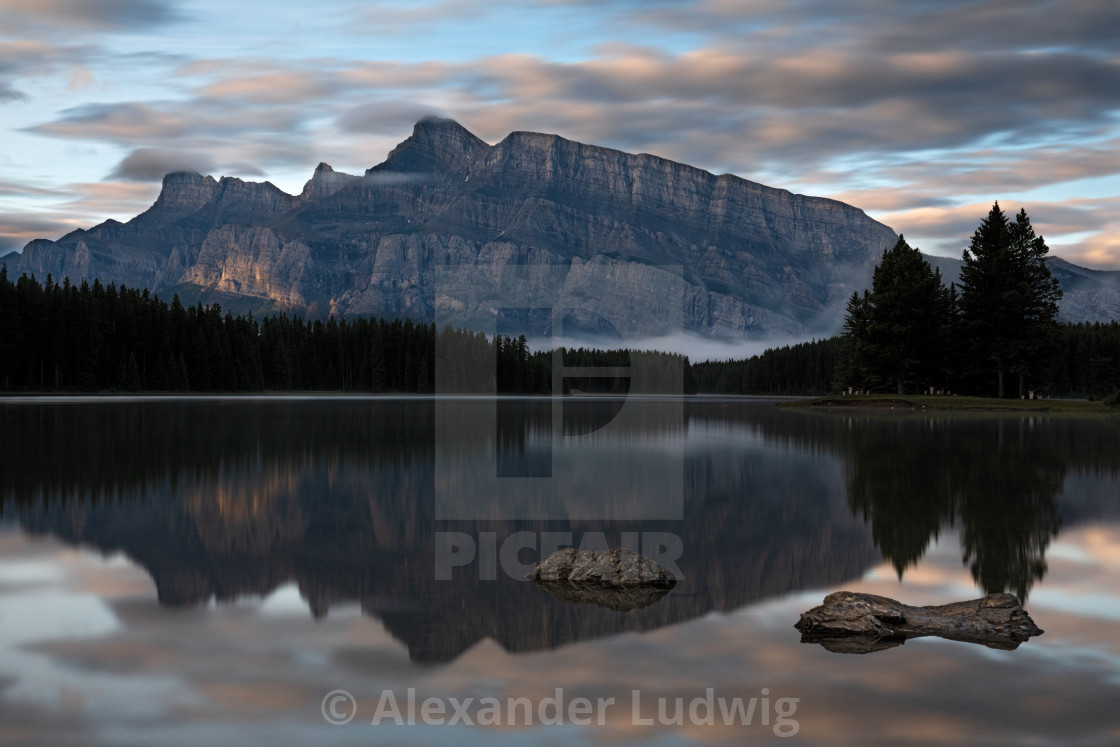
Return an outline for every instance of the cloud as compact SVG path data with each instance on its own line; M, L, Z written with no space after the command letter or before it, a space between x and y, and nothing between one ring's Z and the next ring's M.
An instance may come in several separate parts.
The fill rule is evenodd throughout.
M1027 208L1038 231L1043 232L1052 248L1052 252L1078 264L1105 270L1120 270L1120 195L1105 198L1069 200L1055 205L1041 204L1034 207L1041 216L1048 216L1036 221L1031 208ZM1062 238L1063 233L1079 236L1075 241L1067 241Z
M1072 121L1080 128L1104 122L1117 104L1115 91L1120 89L1120 68L1108 61L1072 54L1033 56L1012 53L956 56L939 60L905 54L873 57L851 53L829 53L810 48L767 60L752 52L709 49L677 55L638 49L582 63L558 63L521 56L494 57L477 65L483 71L472 88L480 92L493 90L492 98L532 105L545 117L571 105L596 104L601 112L592 122L610 119L643 137L666 132L667 119L687 126L685 132L713 134L718 138L731 130L743 143L735 150L759 158L806 162L851 152L878 153L898 150L959 147L995 131L1019 139L1040 136ZM634 108L654 116L631 118Z
M893 212L909 209L926 208L941 208L952 207L958 203L954 200L939 194L917 189L903 191L894 186L859 189L822 195L860 208L866 211Z
M2 81L0 81L0 103L14 101L19 101L24 100L28 97L25 94Z
M282 116L279 109L273 108L266 112L248 105L224 106L200 99L183 101L127 102L104 104L88 104L64 110L61 117L52 122L28 128L28 132L75 140L93 140L129 146L141 143L156 145L178 146L181 139L217 136L227 140L248 135L255 130L284 132L298 121L298 117Z
M209 174L214 168L214 161L205 154L155 148L141 148L134 151L124 158L109 175L108 179L121 179L131 181L161 181L166 174L179 171L192 171Z
M186 101L134 102L83 105L66 110L54 121L25 128L26 132L80 142L97 141L145 153L121 162L111 171L111 178L150 178L152 168L158 170L159 154L181 153L185 156L176 160L221 170L227 175L262 176L266 166L306 166L312 159L305 122L316 115L297 106L259 105L249 102L223 103L208 99L191 99Z
M1103 140L1026 148L1015 148L1005 151L994 148L964 149L934 160L917 157L879 170L880 177L890 182L894 190L901 196L907 193L927 193L936 190L943 194L956 195L1004 194L1021 190L1026 185L1035 188L1120 173L1120 138L1109 138Z
M346 133L396 134L405 131L421 118L434 115L443 117L442 113L430 107L405 101L387 101L366 104L350 109L339 116L336 121L339 130Z
M1099 233L1069 248L1063 250L1062 255L1068 260L1080 265L1106 270L1120 270L1120 221L1115 221L1109 226L1110 230Z
M249 102L225 103L202 98L190 100L88 104L63 110L60 117L53 121L26 128L28 132L55 137L83 141L93 140L128 146L139 143L177 147L183 138L221 137L227 144L246 145L245 141L237 144L236 137L248 141L253 133L289 137L312 114L300 111L296 106L256 106Z
M34 211L0 211L0 256L14 249L21 249L33 239L56 239L78 228L85 228L103 222L108 216L126 220L143 211L155 201L160 186L149 183L116 182L96 182L92 183L71 183L55 189L38 186L0 185L0 197L9 199L34 198L41 200L50 207Z
M14 250L20 250L30 241L40 238L56 239L80 226L78 222L60 213L20 213L0 212L0 256Z
M1120 196L1095 199L1074 199L1054 202L1000 200L1000 206L1010 218L1022 208L1026 210L1037 233L1046 239L1052 254L1076 263L1099 269L1120 269L1120 217ZM912 245L957 257L968 247L972 235L992 206L991 200L943 207L939 206L919 207L878 214L879 219L905 234ZM914 237L923 237L935 239L931 245L923 244ZM1063 236L1081 237L1066 241Z
M111 29L140 29L153 27L179 20L183 17L173 3L156 0L0 0L0 11L5 17L6 25L18 28L34 27L102 30Z
M967 246L970 237L991 208L991 202L974 202L943 207L932 206L911 208L880 214L880 219L910 237L918 236L954 240L963 248ZM1005 203L1002 208L1007 212L1011 206ZM914 240L907 240L914 246Z
M1009 48L1040 49L1074 48L1112 53L1115 48L1113 29L1120 25L1120 7L1091 0L1042 0L1026 4L1012 0L952 0L944 2L914 2L901 5L890 0L858 0L839 4L831 0L759 0L746 9L737 0L695 0L639 7L624 20L670 30L688 30L714 38L745 37L751 42L787 46L804 46L808 43L823 47L857 46L886 52L955 50L986 51ZM818 32L798 39L798 32Z
M51 198L55 197L59 194L57 189L41 186L26 182L19 183L13 182L0 182L0 197L42 197Z
M468 19L476 19L501 11L504 5L511 4L500 2L479 3L475 0L435 0L431 2L407 3L381 2L359 9L350 23L367 34L370 30L386 33L413 31L438 24L456 23Z
M105 217L115 215L127 220L149 207L157 199L161 185L149 182L105 181L99 182L69 184L60 198L60 208L68 214L82 217L83 225L91 225L102 222Z
M40 40L23 38L4 40L2 27L0 27L0 102L7 100L25 100L26 95L11 82L19 79L24 86L32 79L41 78L61 68L86 64L92 58L96 56L96 48L89 45L77 45L73 44L57 45Z
M690 362L740 360L759 355L770 349L775 349L804 342L805 338L731 339L721 339L705 337L691 332L683 332L664 336L630 339L623 341L600 338L566 335L562 343L569 348L616 349L623 346L636 351L657 351L682 354L688 357ZM535 338L528 341L532 351L552 350L555 345L553 338Z
M91 104L64 110L61 117L53 122L29 128L31 132L57 137L88 140L125 141L157 137L169 138L188 133L187 123L177 118L171 112L159 110L158 105L138 103L120 103L116 104Z
M494 141L513 129L539 129L622 148L649 149L677 160L733 172L808 172L835 158L886 158L903 151L969 147L995 132L1012 144L1077 132L1083 135L1110 125L1120 81L1120 67L1095 56L1068 52L1037 54L1005 50L986 53L869 54L853 50L820 51L814 47L786 48L770 58L759 50L710 47L675 55L654 49L617 46L587 61L560 62L529 54L498 55L460 64L378 62L354 66L339 73L350 87L339 89L341 100L359 96L364 88L382 95L392 91L394 101L440 101L435 110L462 118L483 138ZM380 131L412 115L428 112L428 105L362 103L337 115L338 128L345 133Z
M318 99L331 97L341 85L331 74L322 71L266 70L245 75L223 77L204 86L200 91L200 95L208 98L267 103L306 103Z
M87 67L74 67L71 72L67 89L73 92L84 90L93 84L95 80L93 73Z
M904 151L969 148L996 132L1005 142L1022 144L1057 135L1086 134L1111 124L1120 88L1120 66L1101 56L1064 50L1041 53L1011 49L883 53L859 48L771 44L771 48L708 46L681 53L618 44L585 61L559 62L539 55L506 54L459 62L342 61L335 59L307 60L300 68L258 60L200 60L181 66L175 77L195 81L193 100L145 101L78 106L32 129L39 134L78 139L105 139L135 148L137 138L154 147L169 147L159 139L206 134L249 138L260 131L299 138L309 124L329 118L342 135L403 131L421 115L436 112L466 118L479 135L492 141L515 129L540 129L621 148L647 150L712 169L747 174L809 174L835 159L864 157L864 169Z
M869 211L930 250L966 241L979 217L965 214L997 197L1085 179L1120 175L1120 72L1112 30L1120 25L1120 6L1087 0L914 2L800 0L637 2L630 0L498 0L486 6L464 0L433 0L360 7L349 2L307 21L317 31L333 26L340 44L296 49L278 45L270 18L232 46L215 25L212 46L160 46L160 52L130 52L127 68L148 85L95 96L127 58L113 46L52 45L27 32L0 44L0 105L39 93L45 71L61 72L77 86L92 79L98 84L68 94L69 108L46 114L23 131L84 145L110 145L130 155L99 170L119 179L154 179L165 163L271 178L309 169L320 160L354 169L375 164L427 113L453 117L490 143L517 129L552 132L571 139L655 155L812 194L831 195ZM12 24L42 23L109 33L171 23L183 13L153 0L0 0ZM1069 234L1111 230L1098 214L1079 208L1057 225ZM474 52L463 38L482 30L512 32L508 43L480 43ZM1112 244L1103 234L1078 246L1079 256L1110 257ZM353 39L376 34L378 46L351 47ZM561 24L576 15L584 41ZM556 25L552 39L534 26Z

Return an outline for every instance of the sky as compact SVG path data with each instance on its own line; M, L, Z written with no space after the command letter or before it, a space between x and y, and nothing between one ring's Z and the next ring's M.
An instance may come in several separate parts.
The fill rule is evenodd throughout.
M383 160L425 114L451 117L491 144L515 130L543 131L583 142L656 155L805 194L832 197L862 208L927 252L958 257L995 199L1009 212L1024 207L1055 255L1098 269L1120 269L1120 3L1104 0L911 0L757 0L418 0L414 2L246 0L0 0L0 253L112 218L126 221L154 202L164 173L183 169L271 183L297 193L320 161L358 175Z

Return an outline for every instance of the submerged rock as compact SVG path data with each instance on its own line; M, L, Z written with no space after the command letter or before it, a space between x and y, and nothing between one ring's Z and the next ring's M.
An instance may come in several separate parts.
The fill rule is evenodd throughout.
M827 595L822 605L803 613L795 626L802 634L802 643L819 643L827 649L839 653L868 653L900 645L910 638L934 636L1013 651L1021 642L1045 632L1036 626L1014 595L1005 593L992 594L979 599L934 606L914 607L882 596L845 591Z
M632 550L620 549L609 551L579 551L573 548L566 548L555 552L543 560L527 576L548 593L564 602L593 604L619 611L638 609L654 604L667 594L676 584L676 579L660 564Z

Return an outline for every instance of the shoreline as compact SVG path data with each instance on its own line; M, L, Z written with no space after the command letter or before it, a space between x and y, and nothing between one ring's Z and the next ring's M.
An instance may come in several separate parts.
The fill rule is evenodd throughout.
M1002 399L973 396L939 395L854 395L821 397L781 402L776 406L786 408L804 408L820 410L864 410L882 412L901 411L905 412L946 411L1105 414L1120 414L1120 408L1109 407L1099 400L1095 401L1067 399Z

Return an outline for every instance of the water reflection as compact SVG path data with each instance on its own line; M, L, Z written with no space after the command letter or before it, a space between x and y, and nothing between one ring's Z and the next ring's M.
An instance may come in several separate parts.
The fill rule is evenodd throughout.
M564 454L563 437L594 434L617 414L617 405L601 401L565 402L562 436L553 431L551 404L502 403L492 438L479 438L474 426L494 411L485 402L457 402L446 462L436 469L435 412L429 401L330 401L25 405L0 407L3 510L27 531L110 552L122 551L152 575L161 604L179 607L266 594L293 580L314 616L324 617L334 605L356 601L407 646L416 662L449 661L485 637L512 651L531 651L630 630L648 630L805 589L834 586L860 577L883 556L903 575L948 524L959 529L963 560L983 592L1012 591L1024 597L1046 571L1045 552L1063 524L1113 514L1118 509L1091 484L1118 473L1117 457L1108 445L1120 442L1116 419L843 415L793 412L742 401L642 402L609 438L628 459L625 469L600 466L589 476L625 503L648 498L667 454L682 458L680 519L590 519L579 494L549 505L548 519L509 519L483 509L491 497L471 488L485 472L506 469L531 478L550 450ZM520 532L530 532L536 543L514 554L521 564L539 560L547 539L590 547L621 547L662 532L680 537L682 582L659 603L626 614L557 600L499 567L503 544ZM464 534L475 542L474 556L445 581L437 580L437 538L448 531ZM479 518L451 521L436 519L436 480L447 481ZM1068 478L1089 487L1061 494Z
M849 501L854 511L872 525L875 545L902 576L908 567L915 566L943 526L960 526L963 558L980 588L987 593L1010 591L1025 600L1032 585L1046 574L1045 550L1061 526L1056 501L1075 456L1018 420L1002 418L938 418L928 416L875 423L861 423L840 444L847 463Z

